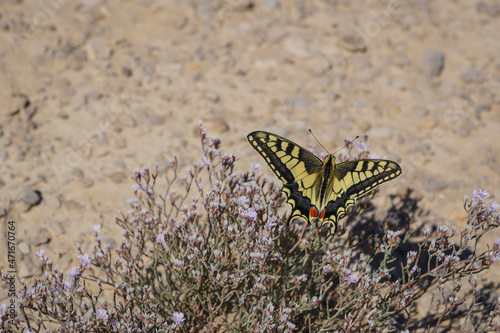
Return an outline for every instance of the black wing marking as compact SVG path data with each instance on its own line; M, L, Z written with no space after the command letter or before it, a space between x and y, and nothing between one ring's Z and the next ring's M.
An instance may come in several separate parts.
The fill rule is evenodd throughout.
M302 218L309 223L309 213L311 205L311 201L308 197L303 195L301 191L299 191L297 182L296 183L283 185L282 191L286 194L287 198L287 202L291 207L292 211L288 219L288 224L293 218L298 217Z

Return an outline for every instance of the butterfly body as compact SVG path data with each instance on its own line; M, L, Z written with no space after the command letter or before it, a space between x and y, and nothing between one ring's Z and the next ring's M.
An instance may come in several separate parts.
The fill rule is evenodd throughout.
M289 221L295 217L300 217L309 222L319 219L321 224L332 223L336 228L338 220L346 213L347 208L355 203L355 199L366 194L381 184L397 177L401 174L401 167L394 161L377 159L368 159L344 162L336 164L334 155L327 155L324 162L310 152L289 140L275 134L261 131L251 132L247 137L248 141L264 159L283 184L282 190L285 194L292 209Z

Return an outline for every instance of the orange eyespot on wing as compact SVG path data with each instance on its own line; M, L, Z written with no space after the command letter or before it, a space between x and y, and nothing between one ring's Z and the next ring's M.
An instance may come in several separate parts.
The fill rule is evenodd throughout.
M323 220L325 216L325 209L323 209L319 217L321 221L322 220Z
M318 217L319 213L318 209L314 206L313 205L310 209L310 218L314 218ZM324 210L323 213L324 215Z

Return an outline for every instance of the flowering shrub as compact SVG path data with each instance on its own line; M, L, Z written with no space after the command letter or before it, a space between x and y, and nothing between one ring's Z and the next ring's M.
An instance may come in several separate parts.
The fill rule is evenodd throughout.
M17 293L19 310L15 318L8 317L5 306L0 306L0 327L4 330L79 332L137 332L232 331L239 332L396 331L431 331L468 329L475 332L499 329L500 300L485 301L476 276L500 258L500 241L496 241L489 250L479 252L478 243L483 235L499 225L498 203L484 201L489 196L483 191L475 191L472 198L466 197L464 207L468 217L466 227L461 230L439 226L434 231L412 232L406 224L414 218L415 207L407 208L411 197L393 199L392 213L380 223L366 213L375 192L357 202L335 235L330 225L309 227L299 219L288 227L281 207L284 201L279 185L265 179L255 163L252 170L242 174L233 173L235 157L220 150L220 140L207 135L199 125L204 155L187 170L187 175L179 176L177 156L171 160L164 176L157 166L135 171L135 198L129 201L130 211L115 221L123 228L121 244L113 250L101 241L99 225L93 227L94 246L92 253L80 253L80 264L64 273L42 251L36 252L46 273L30 282L22 281ZM339 156L340 161L370 156L365 143L349 144L350 152ZM416 313L418 299L434 291L440 296L426 307L430 313ZM358 154L350 155L352 147L357 146ZM464 293L463 282L468 282L470 286ZM8 275L4 273L1 280L8 282Z

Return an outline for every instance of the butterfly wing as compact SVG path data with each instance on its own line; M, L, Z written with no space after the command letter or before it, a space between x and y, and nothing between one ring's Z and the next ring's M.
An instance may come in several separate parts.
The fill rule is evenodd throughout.
M275 134L261 131L257 131L249 134L247 138L252 147L263 157L271 169L283 183L282 191L287 195L287 202L292 206L292 212L288 221L295 217L301 217L309 222L309 213L311 205L311 200L315 201L316 193L314 186L323 165L323 162L313 154L305 149L289 140Z
M323 163L320 159L310 152L289 140L275 134L262 131L257 131L249 134L247 138L252 147L263 157L271 169L284 184L291 184L303 178L320 171Z
M336 228L338 219L344 215L348 207L354 204L356 198L361 197L381 184L396 178L401 174L401 168L395 161L376 159L366 159L364 160L350 161L342 163L336 165L335 172L332 182L332 190L327 200L327 205L325 209L325 216L323 223L332 222Z

